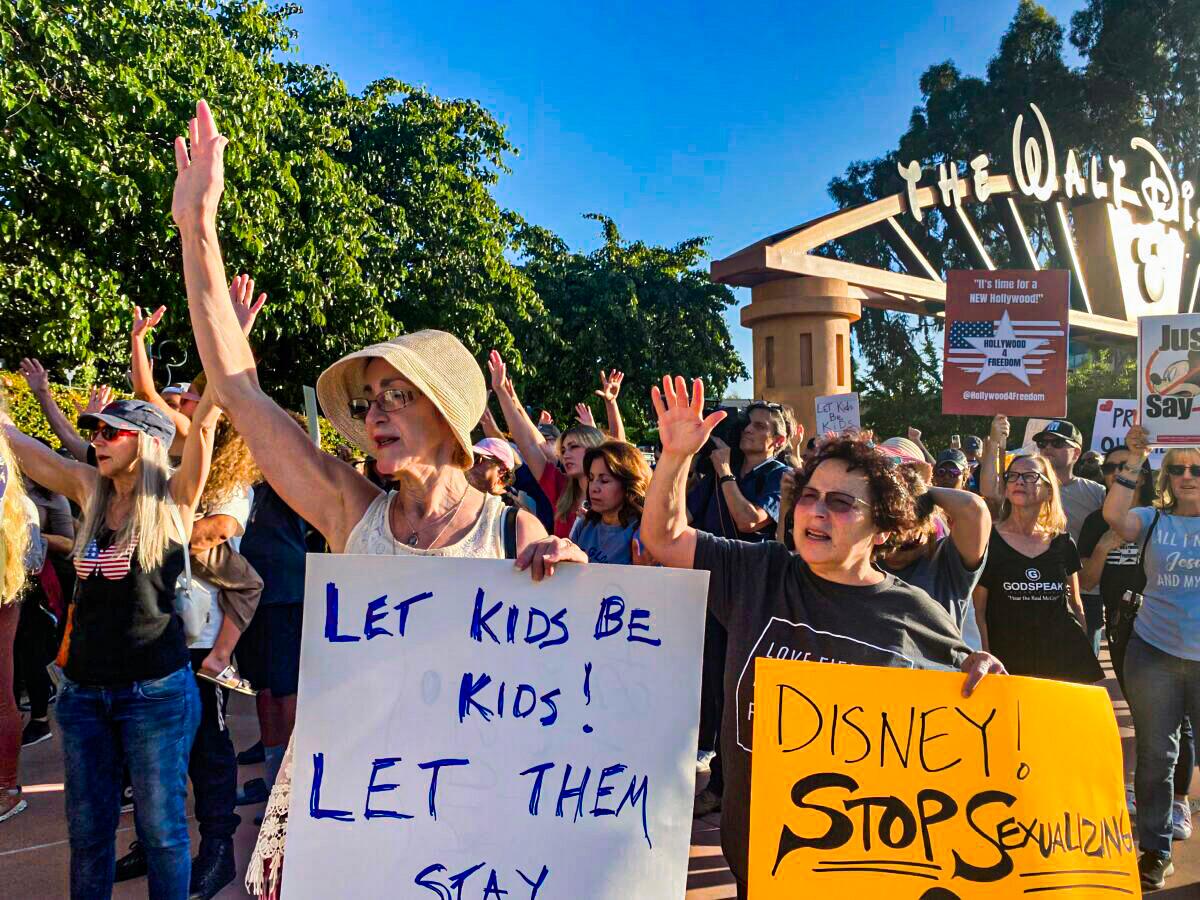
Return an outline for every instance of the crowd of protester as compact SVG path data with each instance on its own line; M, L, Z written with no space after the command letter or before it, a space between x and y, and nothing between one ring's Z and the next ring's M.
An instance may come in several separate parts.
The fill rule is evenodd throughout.
M131 400L97 385L74 421L52 399L47 370L30 358L20 368L62 451L27 436L0 410L0 823L26 809L16 770L21 749L58 738L64 762L72 898L108 897L115 881L145 876L151 898L211 897L236 878L233 836L242 823L237 806L267 801L246 883L257 896L277 896L285 868L307 552L512 559L539 581L563 565L598 563L697 568L710 573L696 770L709 776L694 802L696 816L720 811L725 855L744 898L748 855L752 709L741 677L751 659L784 651L791 658L964 671L966 694L989 672L1098 683L1102 633L1136 725L1137 765L1129 803L1137 809L1143 885L1156 889L1171 872L1171 845L1192 834L1188 791L1195 753L1191 723L1200 713L1200 598L1169 575L1180 555L1200 558L1200 450L1172 449L1155 477L1141 428L1102 458L1084 456L1082 434L1071 421L1053 420L1026 447L1012 448L1007 418L996 416L986 438L967 435L934 452L915 427L894 438L863 430L808 436L788 406L759 400L735 411L706 404L702 384L667 375L648 399L622 397L623 372L601 370L596 393L606 409L603 430L584 401L564 429L523 406L504 358L493 350L484 371L456 336L435 330L405 334L347 354L316 379L320 407L345 443L328 453L312 441L304 420L278 405L256 376L253 324L267 299L244 274L227 282L216 224L225 141L203 103L176 151L178 173L172 211L180 233L188 313L203 369L188 383L157 386L145 341L168 311L131 311ZM225 719L230 692L253 694L261 741L238 756ZM649 400L657 420L658 445L643 450L627 440L620 405ZM118 860L115 833L128 799L138 838ZM192 854L185 808L190 780L201 842ZM266 774L239 787L238 765L259 762Z

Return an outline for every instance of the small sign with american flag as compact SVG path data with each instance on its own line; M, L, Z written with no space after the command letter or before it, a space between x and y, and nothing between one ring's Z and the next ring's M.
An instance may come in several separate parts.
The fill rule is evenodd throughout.
M943 413L950 414L1060 417L1066 415L1066 389L1069 300L1069 273L1064 270L1035 271L1013 270L952 270L947 277L946 329L943 362Z

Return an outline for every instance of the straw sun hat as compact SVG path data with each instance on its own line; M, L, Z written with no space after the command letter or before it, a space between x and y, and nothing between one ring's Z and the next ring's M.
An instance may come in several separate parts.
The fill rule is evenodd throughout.
M421 330L372 345L343 357L324 371L317 380L316 391L323 412L339 433L365 452L371 453L364 422L350 417L348 404L351 398L362 396L363 373L372 358L381 358L393 367L431 401L448 424L467 458L472 458L471 432L482 416L486 401L486 385L479 365L462 343L450 333L434 330Z

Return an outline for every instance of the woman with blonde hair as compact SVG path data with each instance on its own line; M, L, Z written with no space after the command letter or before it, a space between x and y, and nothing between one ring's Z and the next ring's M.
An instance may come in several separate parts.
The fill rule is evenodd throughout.
M177 170L172 212L180 232L186 288L194 334L209 383L251 450L266 479L290 508L314 526L336 553L493 558L512 556L539 581L562 562L587 562L587 557L571 541L548 537L537 519L524 511L507 511L499 499L472 488L465 475L473 463L471 433L485 409L486 389L480 366L457 338L444 332L428 330L402 335L346 355L323 372L317 382L317 396L332 425L355 446L374 457L379 472L395 482L396 489L386 493L354 469L316 447L261 389L243 321L254 316L248 297L230 302L215 220L223 190L223 154L227 139L220 135L208 105L201 100L189 125L189 139L176 139ZM276 894L280 885L291 791L291 745L271 797L246 880L253 894Z
M1175 823L1191 818L1173 802L1173 775L1179 756L1180 727L1186 715L1194 726L1200 721L1200 593L1195 572L1200 571L1200 449L1171 449L1164 457L1159 475L1157 508L1134 505L1138 474L1149 453L1146 431L1137 424L1130 429L1125 442L1130 455L1118 472L1104 504L1104 518L1120 538L1139 545L1145 576L1139 607L1132 607L1133 633L1127 644L1124 665L1124 685L1135 727L1136 745L1135 790L1142 887L1160 889L1173 870L1171 854Z
M1104 677L1088 640L1078 578L1080 563L1077 549L1068 532L1054 469L1048 459L1038 453L1017 452L1003 475L1004 497L989 543L987 563L972 597L983 648L998 657L1010 673L1086 683L1095 683Z
M634 551L647 489L651 478L650 469L640 451L632 445L622 441L609 441L586 451L583 462L588 484L588 503L583 515L576 519L570 538L583 549L592 563L632 564Z
M14 456L5 435L0 430L0 823L22 812L26 807L18 781L18 765L22 734L22 724L13 691L14 660L14 642L20 615L19 603L27 580L27 555L31 540L30 506Z
M74 554L77 586L65 640L65 666L56 712L65 755L65 795L71 853L71 897L109 897L115 872L114 840L119 816L122 769L127 764L132 781L137 831L146 853L151 897L187 897L191 864L186 806L188 757L199 718L199 700L190 667L184 624L177 607L177 581L184 569L193 513L207 478L217 411L208 394L197 409L179 468L172 473L167 460L176 429L162 411L140 400L119 400L79 419L79 426L91 430L96 467L65 459L21 432L2 414L0 421L23 471L34 481L75 501L85 511Z

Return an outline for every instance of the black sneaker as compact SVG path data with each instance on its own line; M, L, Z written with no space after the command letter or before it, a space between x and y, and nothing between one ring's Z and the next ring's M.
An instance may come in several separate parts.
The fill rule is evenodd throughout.
M265 802L269 799L270 793L263 778L254 778L244 783L242 790L238 791L235 801L236 806L250 805Z
M1148 890L1156 890L1164 887L1166 877L1173 875L1174 869L1171 855L1165 852L1148 850L1139 857L1138 866L1142 887Z
M139 841L133 841L128 854L116 860L114 882L117 883L145 876L148 870L145 854Z
M44 720L30 720L25 727L22 734L21 747L29 747L50 739L52 736L48 721Z
M227 885L235 880L237 873L232 840L219 841L202 839L198 855L193 859L189 890L189 900L210 900Z
M694 808L693 812L694 818L699 818L721 809L721 797L713 791L706 788L694 797Z
M265 761L264 747L261 740L237 755L237 762L239 766L246 766L260 764Z

